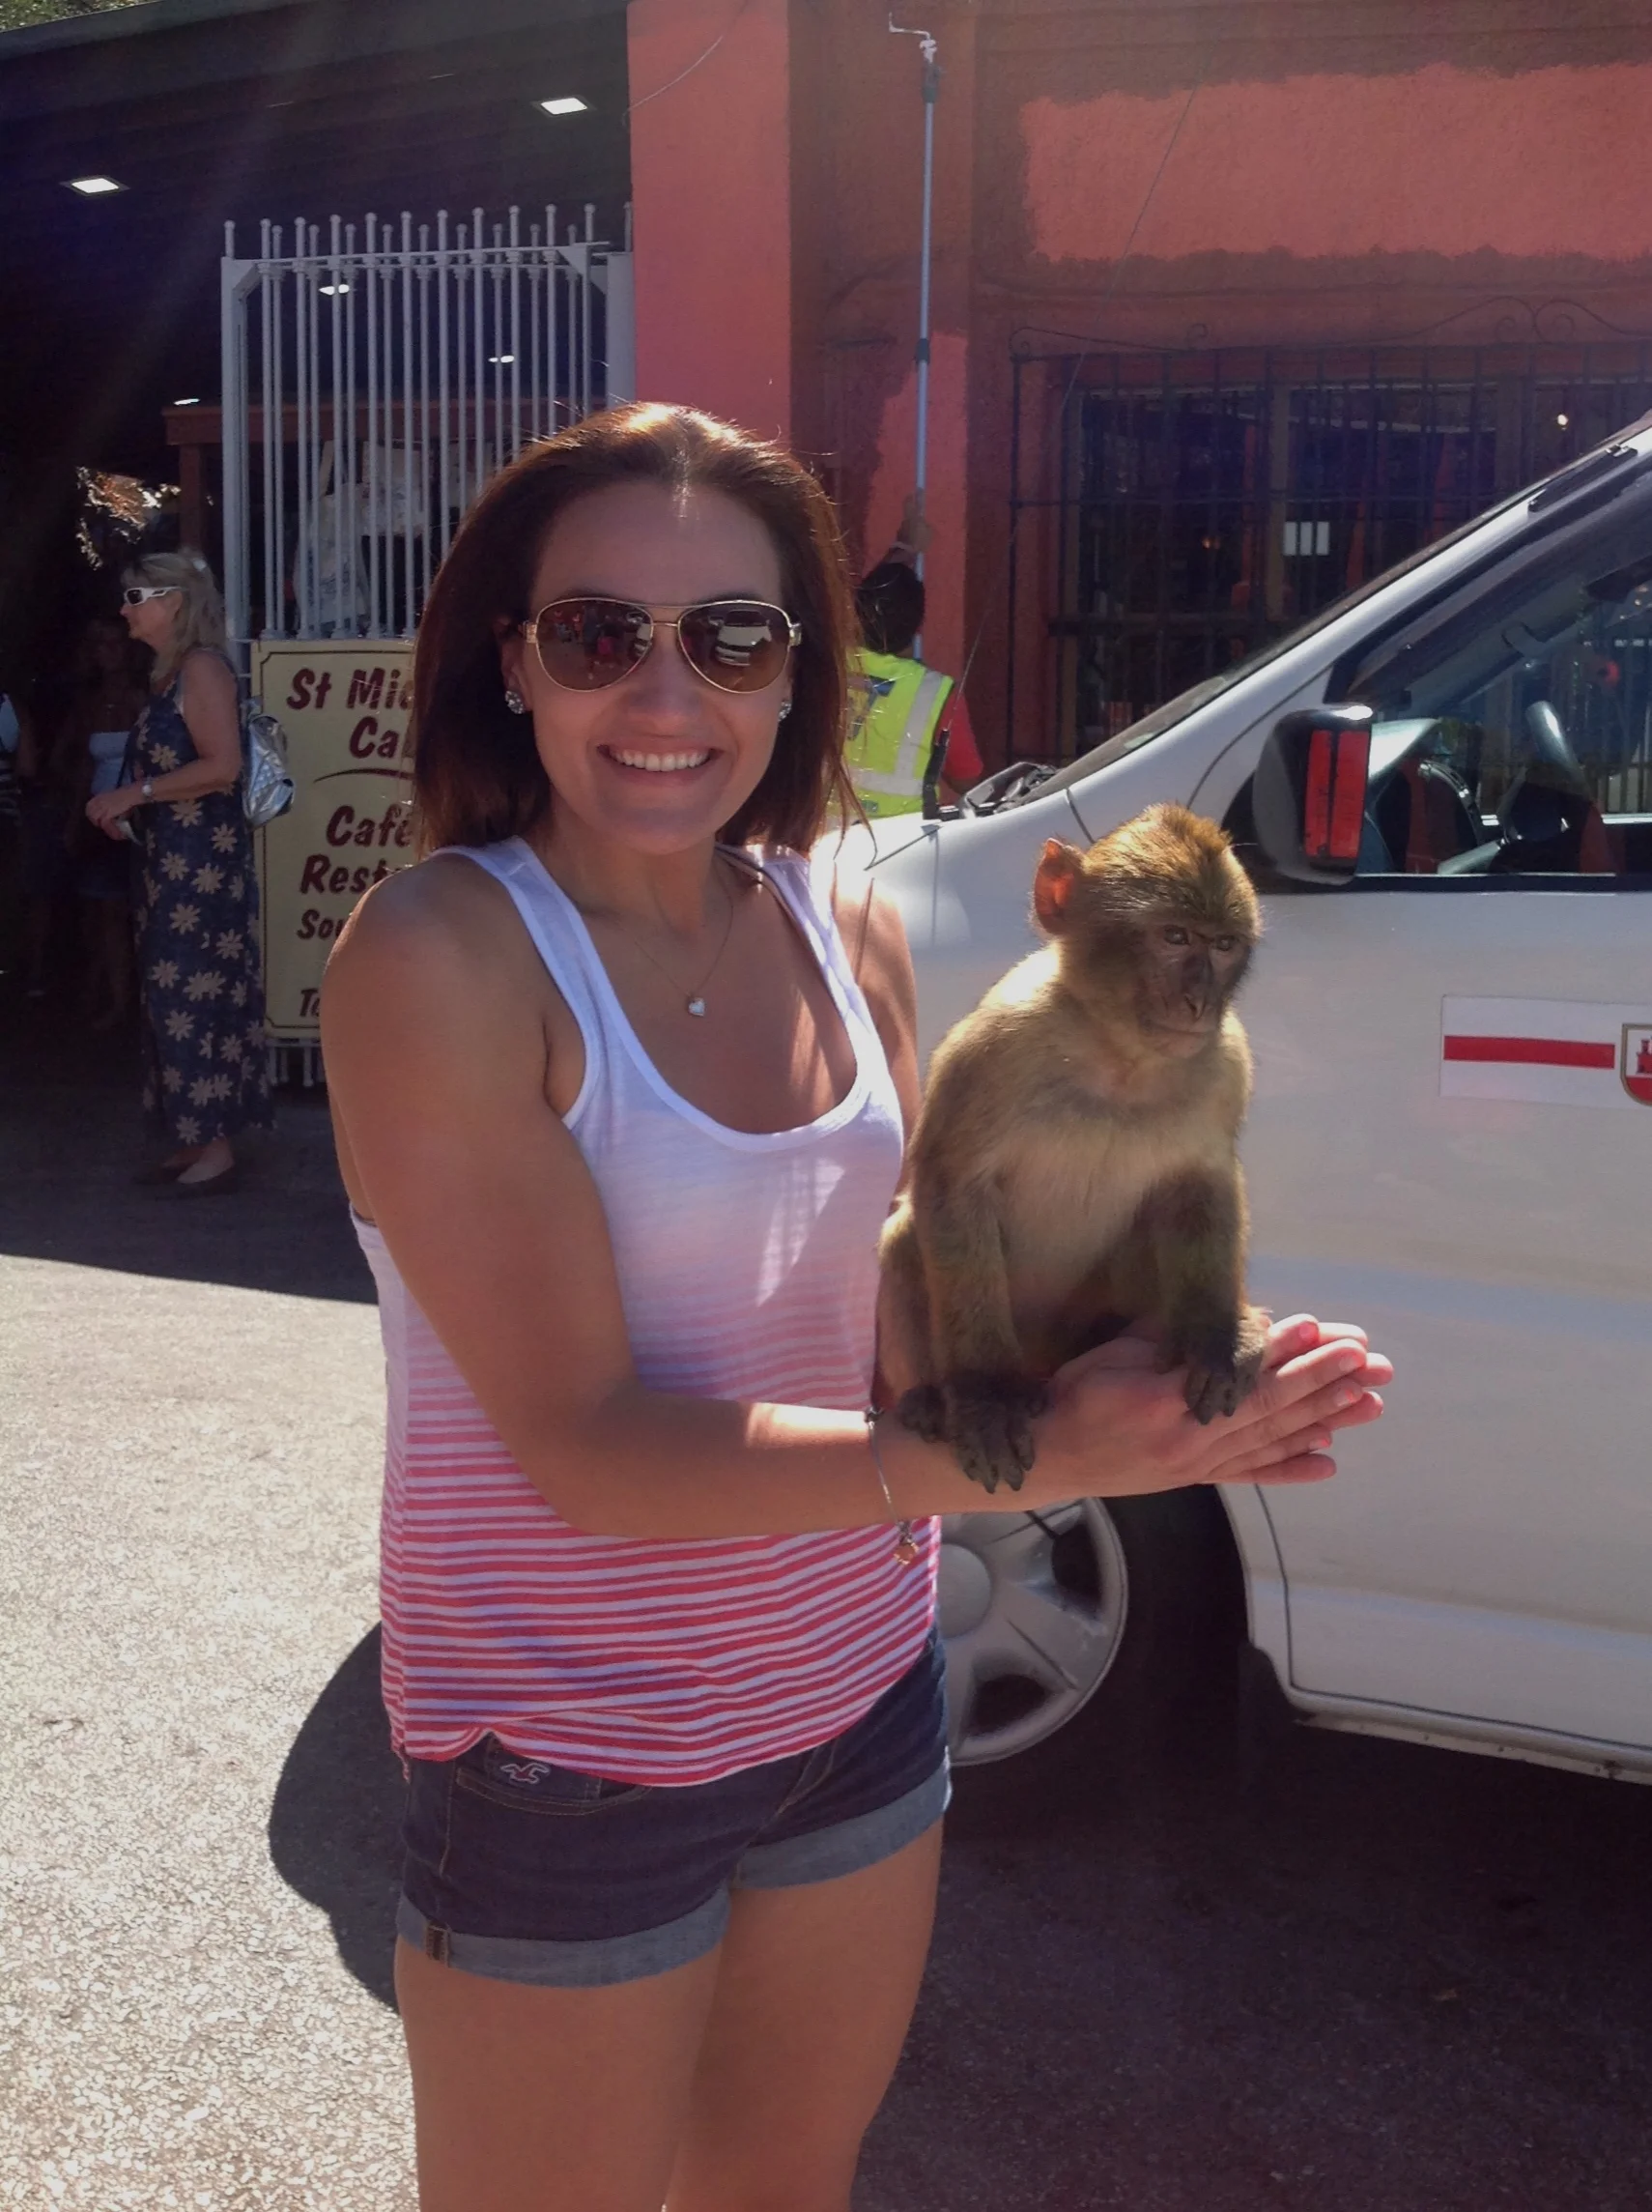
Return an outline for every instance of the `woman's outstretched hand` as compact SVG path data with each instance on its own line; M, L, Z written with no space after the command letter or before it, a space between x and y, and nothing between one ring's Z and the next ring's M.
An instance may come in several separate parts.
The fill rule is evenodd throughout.
M1261 1383L1236 1413L1202 1426L1185 1408L1182 1374L1155 1372L1154 1344L1139 1336L1123 1336L1066 1365L1051 1382L1049 1410L1036 1422L1037 1460L1015 1503L1023 1507L1068 1497L1144 1494L1212 1482L1293 1482L1324 1479L1336 1472L1328 1448L1334 1431L1374 1422L1383 1411L1378 1390L1392 1380L1391 1363L1370 1350L1362 1329L1298 1315L1271 1324Z

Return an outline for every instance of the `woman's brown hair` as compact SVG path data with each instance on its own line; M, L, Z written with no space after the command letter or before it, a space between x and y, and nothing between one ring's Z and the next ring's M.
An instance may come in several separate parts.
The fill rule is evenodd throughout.
M576 500L625 482L654 482L675 493L713 490L742 504L767 527L780 558L784 604L803 631L792 664L792 704L760 784L721 833L728 840L808 849L835 809L858 814L842 762L848 705L848 657L858 639L849 572L833 507L819 485L788 451L683 406L635 402L595 415L530 449L493 478L463 524L433 584L419 626L413 675L414 803L419 849L493 843L526 832L544 817L553 799L529 720L505 706L498 645L501 629L529 618L528 595L542 547L556 517Z

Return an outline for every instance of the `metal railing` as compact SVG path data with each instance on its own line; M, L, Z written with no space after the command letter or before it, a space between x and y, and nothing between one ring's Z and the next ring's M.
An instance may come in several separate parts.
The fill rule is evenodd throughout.
M258 255L241 259L228 224L221 271L224 589L231 638L409 635L456 526L487 478L530 442L635 390L635 339L629 210L623 249L597 239L590 205L558 242L556 209L525 227L516 207L501 223L474 210L467 222L365 219L365 224L263 223Z

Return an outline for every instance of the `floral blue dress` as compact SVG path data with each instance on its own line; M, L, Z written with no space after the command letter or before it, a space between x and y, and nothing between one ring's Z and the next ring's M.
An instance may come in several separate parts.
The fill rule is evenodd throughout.
M134 915L143 1013L144 1105L179 1146L198 1146L250 1128L268 1128L271 1120L258 925L258 894L251 839L239 789L177 802L158 801L137 810L131 818L141 857ZM178 677L166 690L150 698L133 730L132 779L159 776L198 758L178 701Z

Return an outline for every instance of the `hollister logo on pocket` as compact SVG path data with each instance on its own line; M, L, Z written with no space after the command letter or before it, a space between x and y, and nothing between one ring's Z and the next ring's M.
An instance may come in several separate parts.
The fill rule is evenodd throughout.
M1652 1025L1628 1024L1623 1028L1619 1069L1622 1085L1631 1098L1652 1107Z
M527 1785L536 1784L554 1770L549 1764L530 1760L505 1759L498 1762L494 1772L506 1781Z

